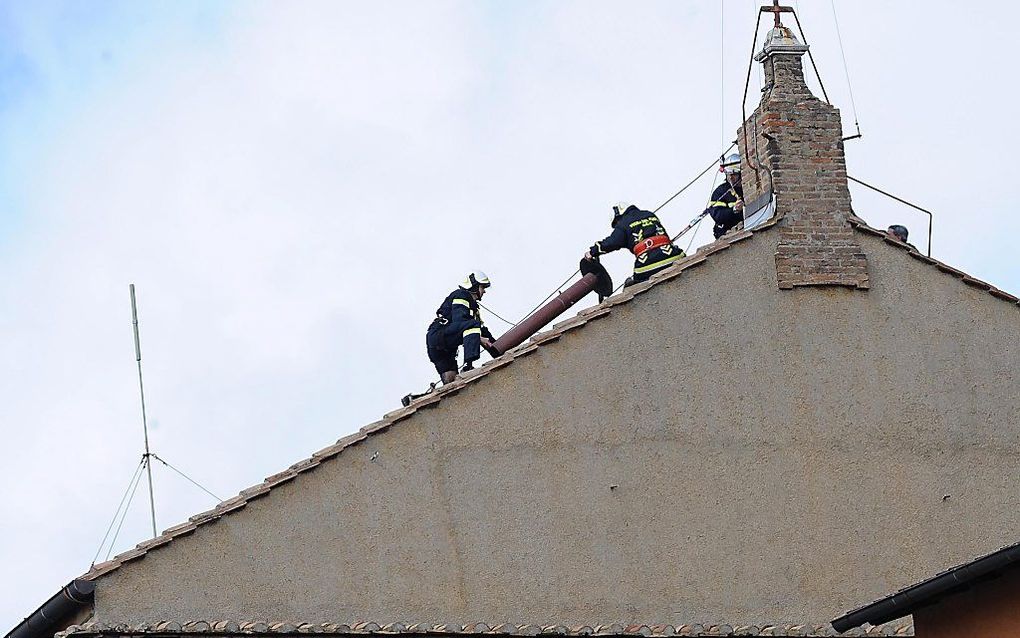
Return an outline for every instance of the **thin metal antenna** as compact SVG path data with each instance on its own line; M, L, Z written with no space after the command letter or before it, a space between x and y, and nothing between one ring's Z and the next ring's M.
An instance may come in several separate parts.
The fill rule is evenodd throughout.
M135 286L132 282L129 286L131 302L134 338L141 404L145 451L143 455L143 462L146 467L150 500L150 508L153 538L158 535L156 525L153 484L151 466L151 456L147 428L147 420L144 396L144 389L142 375L139 328L135 290Z

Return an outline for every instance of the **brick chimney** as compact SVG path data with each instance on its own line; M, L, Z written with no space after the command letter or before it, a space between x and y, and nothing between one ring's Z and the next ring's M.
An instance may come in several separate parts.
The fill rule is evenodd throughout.
M754 58L764 66L766 84L759 106L737 133L742 163L742 181L745 201L752 201L771 189L775 196L780 238L776 259L779 289L790 289L800 286L841 286L868 289L867 261L848 222L851 211L840 116L837 109L812 95L805 83L801 57L809 50L788 28L778 24L767 36L764 47Z

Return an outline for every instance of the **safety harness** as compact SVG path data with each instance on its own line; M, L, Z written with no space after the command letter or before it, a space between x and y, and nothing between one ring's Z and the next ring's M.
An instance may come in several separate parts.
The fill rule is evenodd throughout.
M672 243L668 235L655 235L636 243L632 249L633 254L637 257L639 257L646 252L655 248Z

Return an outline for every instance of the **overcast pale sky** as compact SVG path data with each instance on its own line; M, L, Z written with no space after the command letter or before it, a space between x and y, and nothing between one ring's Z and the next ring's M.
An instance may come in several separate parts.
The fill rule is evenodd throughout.
M399 406L399 396L422 389L435 376L423 349L424 331L440 301L472 267L486 270L495 284L484 301L503 316L518 318L573 270L583 249L608 232L609 204L624 198L651 209L699 172L735 135L757 4L754 0L593 1L185 2L0 0L0 413L6 477L0 487L5 522L0 530L0 626L6 631L90 564L141 453L142 442L128 293L128 282L137 283L152 444L156 452L225 499ZM1017 147L1015 29L1020 10L1015 2L955 3L836 1L863 138L847 143L849 172L935 210L934 256L1017 294L1020 272L1014 246L1018 223L1009 155ZM853 133L853 116L829 0L799 0L801 18L832 101L843 110L845 131ZM154 469L159 530L215 505L215 501L161 465ZM924 250L925 216L853 186L855 211L875 226L904 223ZM705 206L714 172L660 214L675 233ZM149 535L144 484L136 495L113 552L129 548ZM618 281L627 275L630 260L619 254L606 261ZM752 110L760 81L755 68L747 106ZM693 246L711 239L702 227Z

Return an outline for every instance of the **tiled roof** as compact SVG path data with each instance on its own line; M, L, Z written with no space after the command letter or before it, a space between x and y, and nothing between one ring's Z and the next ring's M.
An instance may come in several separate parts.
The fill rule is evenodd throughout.
M225 515L244 508L248 503L267 494L274 488L290 481L303 473L314 469L321 463L337 456L345 449L411 416L420 409L430 408L492 372L534 353L540 345L557 340L564 334L610 314L615 307L627 303L656 285L675 279L685 272L706 262L709 257L774 225L777 221L773 220L752 230L733 233L701 248L693 255L681 260L645 282L627 288L621 293L608 298L598 305L581 311L575 317L554 325L550 330L536 334L528 341L427 395L414 401L408 406L386 414L381 420L363 427L357 432L339 439L336 443L317 452L282 471L268 477L261 483L243 490L236 496L219 503L215 508L190 517L187 521L164 530L160 536L141 542L134 548L94 566L80 578L93 581L125 564L144 557L147 552L193 532L200 526L214 521Z
M200 526L243 508L250 502L267 494L275 487L293 480L299 475L338 455L345 449L411 416L418 410L432 407L494 371L534 353L540 345L558 340L561 336L586 324L609 315L615 307L625 304L659 284L672 280L707 261L709 257L776 225L782 217L776 217L750 230L740 230L699 248L696 253L681 260L645 282L628 287L621 293L608 298L598 305L581 311L574 317L554 325L550 330L536 334L528 341L427 395L414 401L408 406L386 414L381 420L371 424L279 472L266 478L262 483L243 490L236 496L222 502L212 509L193 516L187 521L167 529L158 537L147 540L107 561L93 566L80 578L93 581L129 562L142 558L147 552L193 532ZM870 227L860 218L851 215L850 223L861 232L881 237L889 244L904 250L911 256L959 279L966 284L986 291L997 298L1015 305L1020 304L1020 299L934 259L925 256L903 243L892 239L883 231Z
M419 624L361 622L349 624L251 621L247 622L215 621L164 622L135 625L72 625L54 638L82 638L108 636L174 636L182 634L205 634L213 636L319 634L362 636L366 635L441 636L469 635L504 636L590 636L646 637L772 636L777 637L810 636L914 636L912 623L888 624L837 634L830 625L789 624L733 625L726 624L628 625L621 624L584 626L495 624L478 623L466 624Z
M1020 298L995 287L988 283L973 277L966 273L937 260L922 254L910 245L892 238L884 231L869 226L861 219L855 216L851 216L850 221L851 225L861 232L883 238L886 243L906 251L911 257L930 265L945 273L952 275L967 285L983 290L995 297L1015 305L1020 305Z

